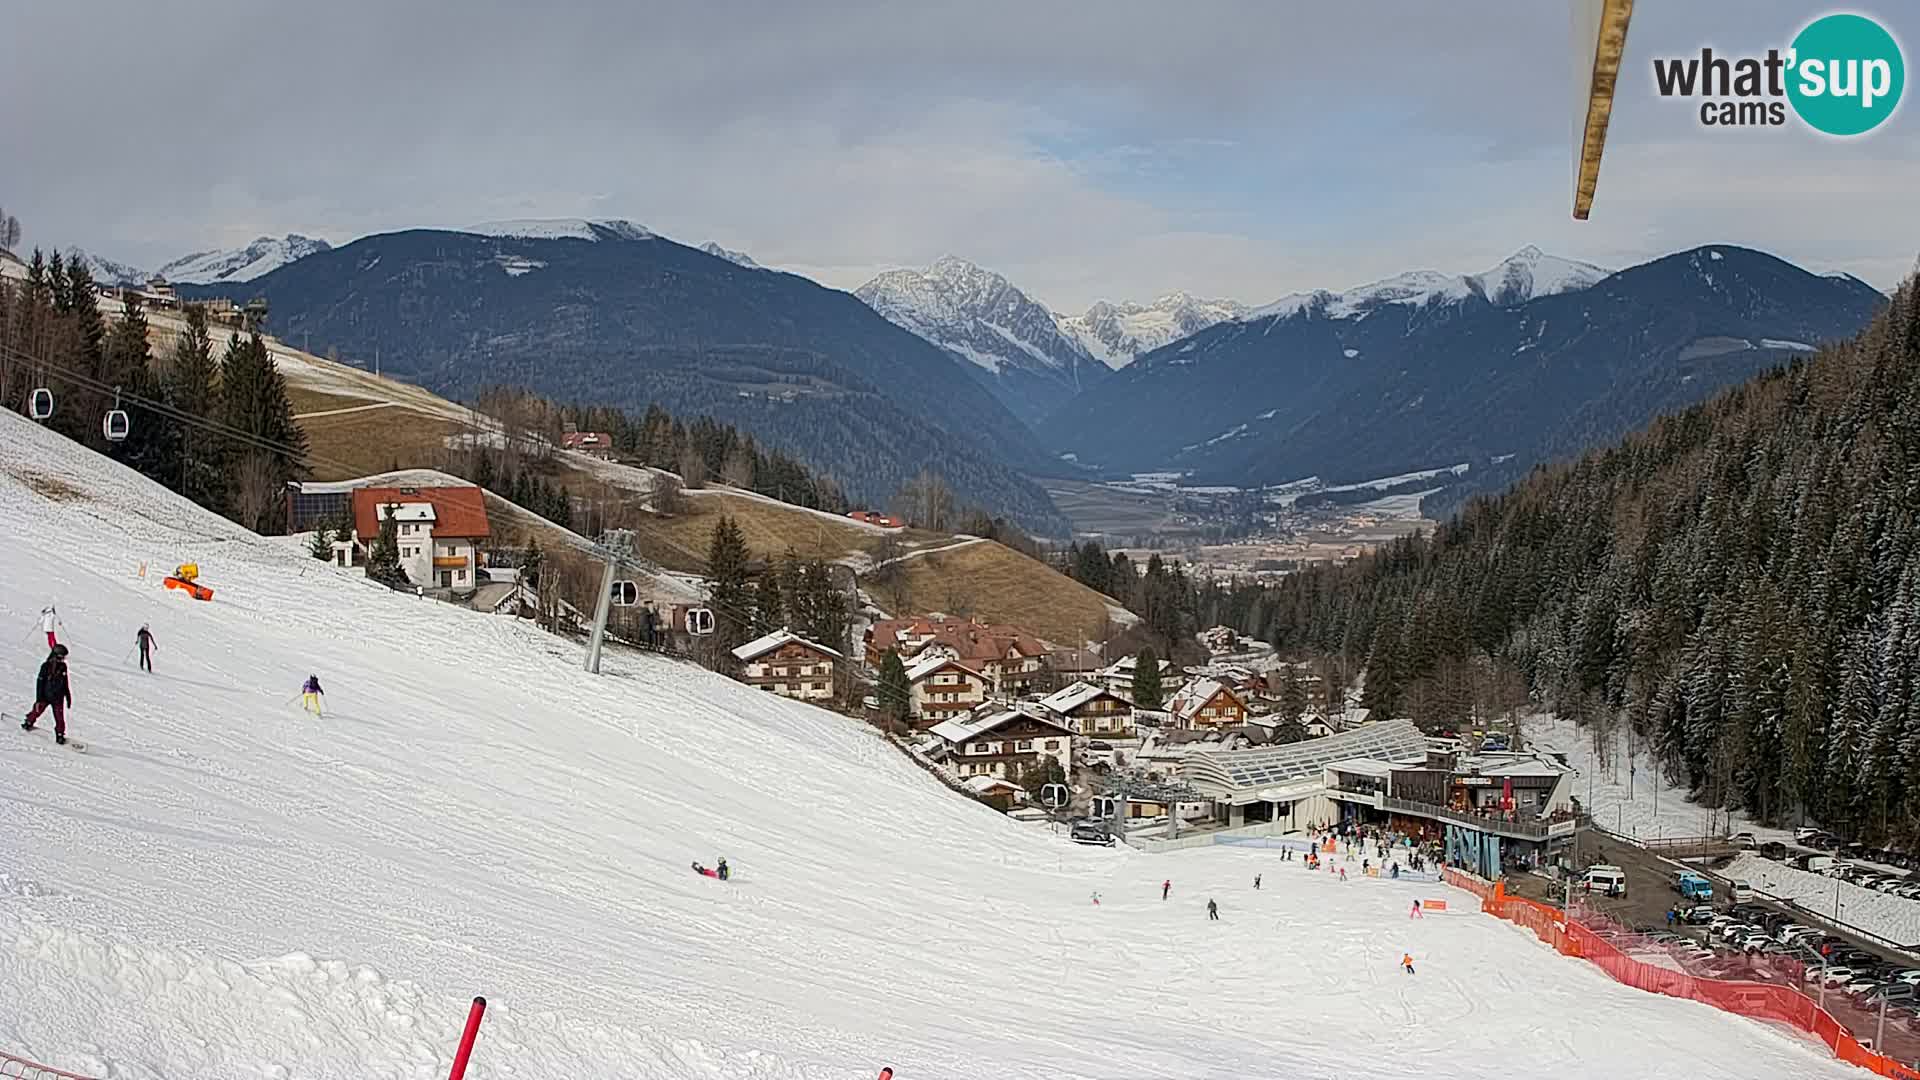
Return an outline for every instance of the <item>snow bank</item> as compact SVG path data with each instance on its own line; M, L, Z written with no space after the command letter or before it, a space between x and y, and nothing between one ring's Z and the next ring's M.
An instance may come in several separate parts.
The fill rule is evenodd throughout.
M41 604L57 601L73 653L76 733L92 744L85 755L0 727L0 1046L51 1064L128 1080L292 1076L316 1080L444 1076L470 996L490 998L472 1077L845 1079L893 1065L901 1080L983 1075L1056 1079L1282 1075L1349 1080L1456 1075L1466 1063L1571 1080L1856 1076L1817 1049L1701 1006L1633 991L1489 918L1407 921L1406 907L1434 885L1330 880L1256 850L1206 849L1159 857L1075 846L950 793L860 724L660 658L612 652L599 679L579 673L580 648L519 623L393 593L245 532L19 418L0 419L0 685L28 686L42 654L28 631ZM217 599L196 604L137 570L194 558ZM304 675L317 672L330 693L325 718L307 717L290 700ZM158 638L152 676L122 660L142 621ZM725 855L738 876L724 885L688 870ZM1356 1054L1352 1032L1393 1032ZM1394 967L1402 950L1421 962L1415 980Z
M1547 713L1523 719L1523 732L1535 747L1561 753L1577 772L1573 793L1604 828L1635 838L1693 837L1727 831L1723 816L1689 801L1686 790L1656 776L1644 747L1635 746L1633 770L1629 770L1624 724L1615 734L1610 765L1595 767L1592 733L1567 720ZM1790 832L1758 825L1736 812L1731 831L1750 831L1760 840L1791 840Z
M1726 877L1746 880L1758 890L1780 898L1791 899L1818 914L1904 946L1920 945L1920 902L1889 895L1748 853L1738 857L1723 873Z

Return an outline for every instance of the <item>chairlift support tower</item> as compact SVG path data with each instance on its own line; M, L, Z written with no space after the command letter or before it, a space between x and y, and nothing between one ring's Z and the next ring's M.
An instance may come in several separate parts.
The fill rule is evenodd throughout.
M596 546L596 553L604 559L603 577L596 608L584 669L588 673L598 674L606 624L612 604L617 572L620 564L632 556L633 548L633 532L621 529L604 532Z

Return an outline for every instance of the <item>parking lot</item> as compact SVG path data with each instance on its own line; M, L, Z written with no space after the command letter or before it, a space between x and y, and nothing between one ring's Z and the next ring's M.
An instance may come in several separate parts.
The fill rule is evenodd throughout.
M1617 864L1625 871L1629 885L1625 896L1611 897L1575 888L1574 909L1590 927L1609 927L1608 935L1624 952L1704 978L1767 982L1790 986L1817 1002L1861 1040L1881 1039L1884 1051L1908 1063L1920 1061L1920 991L1908 996L1906 989L1877 990L1881 986L1910 980L1920 990L1920 958L1857 935L1805 909L1759 897L1735 906L1724 879L1705 869L1714 886L1713 912L1752 929L1729 938L1708 924L1668 926L1668 910L1700 906L1682 898L1670 885L1680 868L1645 849L1590 830L1581 837L1580 862ZM1557 904L1565 900L1565 887L1528 874L1509 880L1517 893ZM1809 978L1807 969L1844 959L1849 978ZM1778 940L1795 926L1808 928L1793 947ZM1890 997L1884 1012L1874 991ZM1771 943L1759 945L1761 932Z

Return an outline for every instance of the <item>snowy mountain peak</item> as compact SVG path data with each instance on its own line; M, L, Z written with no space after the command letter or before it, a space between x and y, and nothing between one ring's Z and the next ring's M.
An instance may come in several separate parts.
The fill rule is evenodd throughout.
M199 252L182 257L160 267L157 273L173 283L206 284L250 281L306 256L332 249L327 241L295 234L277 238L262 236L239 248Z
M1476 296L1497 307L1513 306L1535 298L1584 289L1608 276L1610 271L1593 264L1548 254L1529 244L1489 270L1478 274L1450 275L1431 270L1409 271L1340 292L1317 291L1292 294L1248 312L1246 318L1288 317L1311 310L1329 318L1354 318L1386 305L1403 304L1419 307L1456 303Z
M708 254L728 261L745 268L752 269L759 269L763 268L757 262L743 252L736 251L725 248L715 242L709 241L701 246L700 250Z
M150 275L138 268L86 252L82 249L74 248L68 252L69 261L78 260L85 264L91 273L96 283L121 285L144 283Z
M656 234L642 226L624 219L595 219L560 218L556 219L518 219L482 223L459 230L467 233L517 239L576 239L595 241L605 239L628 240L647 240L656 238Z
M1080 388L1083 379L1105 373L1085 347L1062 327L1057 317L1000 275L957 256L943 254L924 270L902 269L883 272L856 290L854 295L890 321L992 374L997 392L1016 413L1031 421Z
M1123 367L1140 355L1218 323L1243 316L1249 309L1232 300L1198 298L1182 290L1163 295L1151 303L1097 301L1079 316L1060 317L1061 324L1089 352L1113 369Z

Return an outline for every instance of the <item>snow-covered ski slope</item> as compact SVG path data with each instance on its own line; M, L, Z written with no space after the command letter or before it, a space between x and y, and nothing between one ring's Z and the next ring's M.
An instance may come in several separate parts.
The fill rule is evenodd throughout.
M74 728L91 753L60 750L46 734L0 730L0 1049L113 1079L444 1077L469 996L491 1000L470 1076L490 1078L868 1078L890 1063L899 1078L1372 1078L1549 1075L1566 1080L1858 1077L1810 1045L1696 1004L1644 995L1550 952L1525 932L1476 914L1409 922L1409 901L1438 887L1329 879L1261 850L1207 849L1166 856L1078 848L952 795L855 723L656 658L614 654L597 680L578 672L579 650L518 623L387 592L306 558L295 541L257 539L13 415L0 417L0 700L11 714L26 704L43 647L32 630L39 606L57 601L73 652ZM162 591L159 572L193 558L217 596L204 604ZM312 720L290 700L310 672L328 689L328 716ZM126 656L142 621L154 629L156 674L140 674ZM725 855L738 880L719 884L688 869ZM1396 969L1403 950L1416 957L1417 977Z

